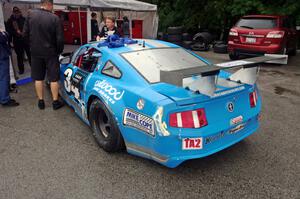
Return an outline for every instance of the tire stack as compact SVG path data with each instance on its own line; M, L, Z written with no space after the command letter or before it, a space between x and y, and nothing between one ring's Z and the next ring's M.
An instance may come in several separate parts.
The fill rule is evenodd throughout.
M211 41L212 43L213 38L211 34L207 32L202 32L195 34L193 38L194 44L191 45L191 49L195 51L208 51L210 47Z
M192 36L188 33L183 33L182 36L182 47L186 48L187 49L191 49L191 45L193 44L193 40Z
M215 41L213 47L213 49L215 53L226 54L228 52L227 47L228 49L228 45L223 41Z
M182 45L182 37L183 27L179 26L180 27L168 27L167 32L167 41L180 46Z

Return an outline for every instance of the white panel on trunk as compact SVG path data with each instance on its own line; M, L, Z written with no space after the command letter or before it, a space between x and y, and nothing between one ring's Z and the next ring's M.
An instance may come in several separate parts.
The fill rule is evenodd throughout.
M185 50L181 48L157 48L155 49L148 49L126 53L122 53L122 56L140 73L151 83L160 82L160 71L173 71L185 69L202 66L208 65L201 60Z

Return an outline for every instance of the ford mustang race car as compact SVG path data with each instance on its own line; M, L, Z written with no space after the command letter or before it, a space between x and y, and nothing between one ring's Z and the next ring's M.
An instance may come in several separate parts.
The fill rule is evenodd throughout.
M204 157L226 148L242 140L256 131L259 125L259 116L261 109L261 98L255 82L259 69L258 64L268 61L280 61L281 57L264 56L214 65L192 52L173 44L157 40L132 40L120 39L115 41L109 40L84 45L69 55L63 55L60 60L61 66L61 85L60 94L66 103L71 106L82 120L91 127L94 137L101 148L108 152L113 152L125 148L131 154L151 159L169 167L174 168L186 160ZM227 71L233 68L239 68L233 73Z

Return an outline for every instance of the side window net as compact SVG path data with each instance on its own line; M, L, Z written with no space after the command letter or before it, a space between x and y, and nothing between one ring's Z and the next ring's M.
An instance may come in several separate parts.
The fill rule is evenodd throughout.
M88 72L93 72L98 62L102 55L101 52L100 52L93 48L82 48L77 54L75 59L74 60L74 65Z
M105 65L102 70L102 74L104 74L114 78L120 79L122 75L121 71L110 61L107 61Z

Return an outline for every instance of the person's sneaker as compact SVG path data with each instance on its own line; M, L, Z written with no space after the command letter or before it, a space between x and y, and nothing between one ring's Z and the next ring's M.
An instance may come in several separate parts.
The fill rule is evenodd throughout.
M44 110L45 108L45 104L44 100L39 100L38 102L38 106L40 110Z
M53 104L53 110L57 110L64 106L64 103L58 100L54 101L53 100L52 106Z
M2 106L7 107L14 107L19 106L19 103L14 100L15 99L10 99L9 101L3 104L2 105Z

